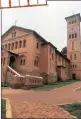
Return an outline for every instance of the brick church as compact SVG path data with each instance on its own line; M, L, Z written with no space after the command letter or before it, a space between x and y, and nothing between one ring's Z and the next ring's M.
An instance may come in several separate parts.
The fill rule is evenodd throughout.
M2 37L2 53L1 57L2 65L2 82L4 82L8 83L12 86L22 87L25 86L41 86L44 84L53 83L57 81L63 80L76 79L80 79L81 81L81 44L80 25L81 19L80 14L76 14L71 16L65 18L65 19L67 23L67 57L65 56L60 52L58 50L52 43L47 41L35 31L33 30L27 29L17 26L13 26L4 33Z

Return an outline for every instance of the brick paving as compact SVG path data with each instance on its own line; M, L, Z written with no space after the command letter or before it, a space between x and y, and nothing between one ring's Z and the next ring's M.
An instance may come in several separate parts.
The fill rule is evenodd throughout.
M2 92L2 97L7 98L9 98L11 102L12 113L14 118L43 118L45 117L50 118L54 117L52 118L72 118L72 116L61 108L60 108L57 106L56 105L62 104L75 102L80 101L81 101L81 91L72 91L75 89L81 86L81 82L77 82L77 83L72 84L68 86L67 86L57 89L50 91L35 91L29 90L13 89L3 89Z

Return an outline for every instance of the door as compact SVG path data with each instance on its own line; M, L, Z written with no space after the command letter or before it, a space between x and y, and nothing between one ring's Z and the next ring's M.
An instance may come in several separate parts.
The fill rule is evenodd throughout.
M72 79L76 80L74 79L76 79L76 74L74 72L72 75Z

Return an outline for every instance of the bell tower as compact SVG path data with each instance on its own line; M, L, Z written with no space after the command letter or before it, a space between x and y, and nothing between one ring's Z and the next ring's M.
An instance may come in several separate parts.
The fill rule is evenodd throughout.
M73 79L81 79L81 41L80 30L80 26L81 18L79 13L74 15L73 15L65 18L67 22L67 56L69 60L70 58L70 69L69 70L70 74L70 78Z

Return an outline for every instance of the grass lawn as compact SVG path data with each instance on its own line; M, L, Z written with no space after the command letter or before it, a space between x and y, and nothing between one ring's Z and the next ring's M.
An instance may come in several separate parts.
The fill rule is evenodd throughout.
M43 85L45 86L41 87L32 88L32 90L46 90L44 91L48 90L46 91L51 90L62 87L63 86L71 84L79 81L80 80L69 80L65 81L57 82L53 84Z
M78 103L74 103L60 106L61 107L68 111L71 115L75 116L79 119L81 119L81 102L76 102Z
M6 100L3 100L2 98L1 103L1 118L6 118Z

